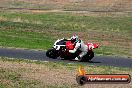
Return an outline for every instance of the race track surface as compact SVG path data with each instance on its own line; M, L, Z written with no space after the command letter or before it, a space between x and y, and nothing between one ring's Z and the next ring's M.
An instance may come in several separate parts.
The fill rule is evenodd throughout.
M52 59L47 57L46 58L45 51L42 51L28 50L14 49L0 48L0 56L3 57L19 58L22 59L38 60L47 61L62 61L70 63L82 63L86 64L99 65L111 66L120 67L125 67L132 68L132 58L126 58L118 57L102 56L95 56L92 60L92 62L79 62L75 61L63 60L58 59L60 58L56 59Z

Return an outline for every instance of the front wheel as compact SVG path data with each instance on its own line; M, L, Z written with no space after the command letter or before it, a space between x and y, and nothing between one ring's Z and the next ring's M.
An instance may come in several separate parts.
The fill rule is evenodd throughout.
M47 57L55 59L58 57L57 52L55 49L49 49L48 51L47 49L46 55Z

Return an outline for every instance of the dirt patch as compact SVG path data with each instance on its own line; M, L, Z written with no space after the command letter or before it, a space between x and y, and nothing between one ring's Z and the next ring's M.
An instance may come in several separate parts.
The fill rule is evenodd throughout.
M69 70L64 67L59 68L57 69L53 67L51 68L48 64L47 66L42 64L29 63L21 62L12 62L4 61L0 61L0 68L5 69L9 69L18 73L22 75L21 76L25 79L31 79L31 80L35 79L41 81L43 84L48 85L63 85L67 84L72 87L85 88L98 88L96 87L101 88L121 88L119 87L126 88L131 88L132 86L132 82L129 84L117 84L119 85L115 84L87 84L83 86L78 86L75 79L76 71L76 69L72 70ZM115 71L118 73L128 73L125 71ZM97 70L98 68L97 69L94 65L93 70Z
M24 0L1 0L0 3L1 6L6 7L15 7L19 8L17 7L25 8L23 7L30 8L37 8L52 9L59 9L74 10L82 10L97 11L119 11L132 10L132 1L130 0L26 0L28 1Z
M0 68L11 69L15 71L16 71L21 74L23 78L30 79L34 79L39 80L45 84L49 84L50 85L55 84L60 85L65 84L69 84L71 85L76 83L75 78L75 74L77 74L73 71L69 71L64 69L53 69L55 68L51 69L51 68L44 65L31 64L29 63L30 64L25 63L11 62L4 62L0 61Z

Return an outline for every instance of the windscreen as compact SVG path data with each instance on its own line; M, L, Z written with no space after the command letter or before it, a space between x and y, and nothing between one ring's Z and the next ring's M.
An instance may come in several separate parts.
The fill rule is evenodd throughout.
M64 40L60 40L60 41L55 44L57 45L65 45L66 41Z

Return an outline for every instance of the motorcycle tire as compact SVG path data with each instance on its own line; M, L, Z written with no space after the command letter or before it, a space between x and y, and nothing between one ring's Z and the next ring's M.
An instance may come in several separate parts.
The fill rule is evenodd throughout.
M91 61L94 56L94 52L91 52L89 56L88 61Z
M94 52L91 52L86 55L81 59L78 61L81 62L82 61L87 62L91 61L94 56Z

